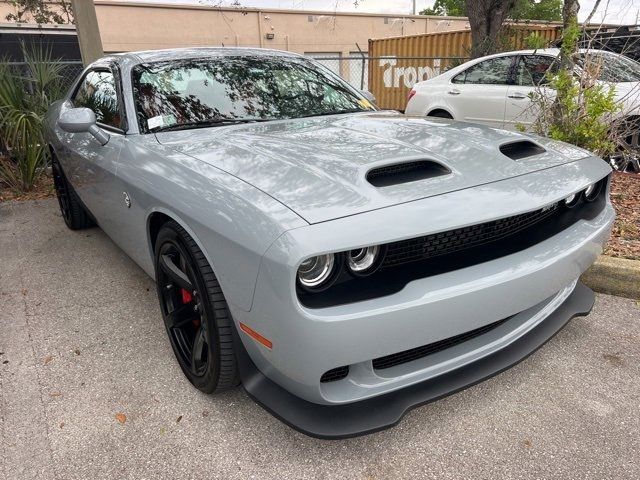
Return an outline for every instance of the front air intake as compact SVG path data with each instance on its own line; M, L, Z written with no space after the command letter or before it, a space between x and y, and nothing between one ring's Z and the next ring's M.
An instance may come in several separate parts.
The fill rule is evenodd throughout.
M326 383L341 380L347 377L349 373L349 366L341 366L328 371L323 374L320 381L323 383Z
M546 152L546 150L540 146L530 141L518 141L504 144L499 147L501 153L513 160L518 160L541 154Z
M375 187L384 187L427 179L449 174L451 171L447 168L439 163L429 160L414 161L387 165L375 168L369 171L366 176L368 182Z
M376 358L372 362L374 370L382 370L413 361L445 350L487 333L508 321L512 317L508 317L498 321L464 333L451 337L429 344L382 357Z

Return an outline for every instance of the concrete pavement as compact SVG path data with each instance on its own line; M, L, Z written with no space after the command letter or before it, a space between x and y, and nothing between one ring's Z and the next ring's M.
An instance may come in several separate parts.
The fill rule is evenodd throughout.
M326 478L384 479L413 478L559 478L628 479L640 477L640 307L636 301L599 294L591 316L575 319L542 349L514 368L465 391L412 411L393 429L360 438L338 441L313 440L288 428L251 401L240 388L212 397L199 393L183 377L171 351L159 313L153 282L97 228L79 232L67 231L53 200L0 204L0 479L164 478L277 479Z

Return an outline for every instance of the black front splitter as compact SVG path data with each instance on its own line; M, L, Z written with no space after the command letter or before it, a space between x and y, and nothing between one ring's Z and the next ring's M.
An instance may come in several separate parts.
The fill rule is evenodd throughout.
M410 409L457 392L498 374L525 359L548 341L574 317L587 315L594 305L594 293L579 281L572 294L548 317L528 333L502 349L473 363L437 377L396 391L353 403L329 406L309 402L290 393L266 377L259 371L243 348L238 348L239 373L245 390L256 402L282 421L299 431L313 437L328 439L346 438L379 431L397 424Z

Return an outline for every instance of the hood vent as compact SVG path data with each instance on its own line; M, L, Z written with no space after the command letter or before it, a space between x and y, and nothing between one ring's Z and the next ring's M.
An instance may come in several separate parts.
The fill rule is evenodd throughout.
M449 174L451 171L444 166L434 161L428 160L415 161L393 164L375 168L369 171L366 176L368 182L375 187L383 187L422 180Z
M546 150L540 146L530 141L525 140L523 141L518 141L504 144L499 147L501 153L513 160L518 160L541 154L546 152Z

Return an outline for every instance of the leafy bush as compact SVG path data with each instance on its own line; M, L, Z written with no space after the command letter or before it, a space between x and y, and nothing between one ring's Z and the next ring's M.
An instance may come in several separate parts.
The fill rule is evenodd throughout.
M548 87L556 92L555 99L551 99L542 92L536 92L533 96L533 103L536 109L541 112L534 124L534 131L539 134L573 144L603 156L611 155L616 147L611 128L611 119L622 107L615 101L615 87L595 82L588 72L584 72L581 79L568 70L562 69L557 72L548 76Z
M0 142L8 157L0 158L0 180L11 188L22 191L30 190L48 163L49 156L43 136L43 120L49 105L63 95L62 71L64 67L60 62L51 58L50 51L38 47L26 48L23 44L24 64L17 66L4 61L0 62Z
M585 61L578 76L574 63L578 42L582 32L578 26L577 19L573 17L564 29L560 56L545 75L546 85L532 95L532 106L538 114L533 128L536 133L573 144L603 156L611 155L616 150L615 131L611 127L612 120L621 108L615 97L615 86L599 82L598 78L602 65L588 65ZM551 90L556 95L548 95Z

